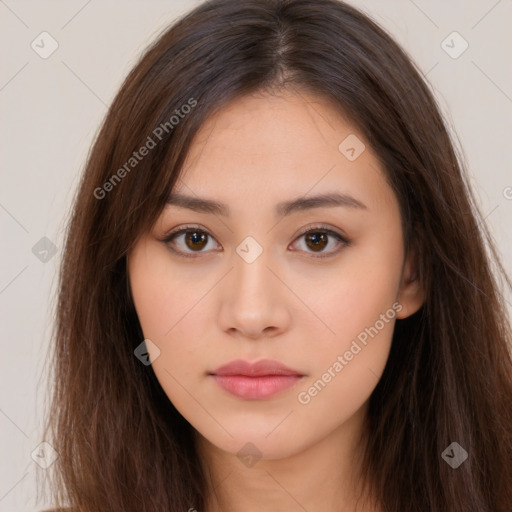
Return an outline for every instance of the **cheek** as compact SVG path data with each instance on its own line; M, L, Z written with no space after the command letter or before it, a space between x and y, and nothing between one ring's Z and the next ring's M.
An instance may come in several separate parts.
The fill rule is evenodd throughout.
M171 337L177 325L186 319L187 311L191 310L200 297L199 290L204 288L204 281L199 284L195 281L187 279L187 276L177 270L176 266L169 264L169 253L157 243L141 241L128 258L128 269L133 300L142 329L146 338L162 341Z
M366 403L377 384L385 368L391 347L396 311L399 307L395 301L395 289L393 281L383 280L365 288L361 288L361 281L354 282L350 279L344 281L345 286L329 296L325 302L326 321L334 332L326 334L313 350L309 350L307 355L311 370L302 386L296 392L296 419L310 430L319 433L328 433L346 422ZM287 441L283 431L283 438L273 440L277 443Z
M343 405L343 408L355 411L368 397L376 385L385 367L390 350L396 314L396 310L401 307L393 300L393 294L387 289L376 286L369 289L366 294L350 294L346 288L346 294L337 293L330 296L323 311L331 332L327 331L304 355L310 363L309 377L301 388L308 396L298 402L303 404L314 399L317 406Z
M218 279L217 275L205 271L200 277L191 265L189 269L170 264L169 252L158 243L151 241L141 241L128 258L128 270L132 295L137 314L145 339L151 340L154 345L147 344L153 370L170 399L174 400L180 393L180 386L175 383L195 382L200 375L199 367L201 362L199 355L204 354L204 346L208 341L204 335L204 323L214 321L206 316L204 298L209 289L213 287ZM190 396L184 396L188 401Z
M403 251L400 233L387 232L347 254L329 287L317 295L316 309L329 328L308 355L312 370L308 379L301 388L298 400L312 414L312 418L325 417L326 412L335 406L329 414L334 423L350 412L355 412L367 399L377 384L386 364L391 346L396 314L401 308L396 300L400 281L403 256Z
M174 298L172 288L167 287L165 277L157 272L148 265L139 264L135 257L134 267L138 269L131 272L130 280L132 295L139 320L145 337L156 341L162 338L165 332L172 327L173 309Z
M400 238L393 244L385 245L375 242L348 253L339 269L322 294L318 294L317 307L331 332L327 337L327 351L348 349L352 340L358 338L364 343L365 332L375 326L384 337L391 337L397 309L401 308L396 303L400 281L403 255Z

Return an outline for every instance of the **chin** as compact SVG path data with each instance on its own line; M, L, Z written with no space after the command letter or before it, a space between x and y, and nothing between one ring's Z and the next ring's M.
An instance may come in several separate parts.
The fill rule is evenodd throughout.
M296 431L292 433L290 427L272 431L275 427L275 423L271 428L266 427L257 429L254 425L245 424L247 425L238 425L237 428L225 426L232 436L231 438L225 431L222 435L205 435L204 431L200 433L207 441L215 446L220 450L238 456L243 463L246 457L253 458L253 460L260 459L275 460L289 457L301 451L307 444L307 439L298 439Z

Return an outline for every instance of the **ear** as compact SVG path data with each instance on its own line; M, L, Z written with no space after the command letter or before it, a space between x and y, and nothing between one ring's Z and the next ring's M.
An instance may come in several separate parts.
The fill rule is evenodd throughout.
M400 287L397 300L403 308L397 312L397 318L402 319L406 318L417 312L423 304L425 299L425 293L422 280L419 274L418 253L416 246L412 244L405 259Z

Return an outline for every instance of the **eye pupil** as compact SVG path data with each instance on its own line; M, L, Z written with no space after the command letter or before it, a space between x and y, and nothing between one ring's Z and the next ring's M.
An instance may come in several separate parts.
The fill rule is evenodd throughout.
M186 233L185 238L187 246L191 249L202 249L207 243L207 234L195 231L190 231ZM188 244L192 241L192 245Z
M184 229L176 231L163 240L169 247L172 251L182 255L193 253L201 254L206 253L203 249L207 246L211 235L206 231L199 229L193 229ZM310 230L299 237L302 241L312 253L325 253L324 249L329 245L329 240L332 236L337 240L339 244L346 246L348 242L344 240L341 236L331 230L315 229ZM186 250L173 249L174 239L184 237L184 243ZM333 251L325 254L330 255Z
M326 233L314 232L313 233L307 234L306 238L308 246L316 251L316 250L320 250L324 249L328 242L328 237ZM309 242L312 242L313 246L309 246Z

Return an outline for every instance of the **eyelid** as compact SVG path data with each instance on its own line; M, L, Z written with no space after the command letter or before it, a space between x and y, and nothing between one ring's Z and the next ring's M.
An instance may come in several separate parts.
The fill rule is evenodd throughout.
M205 233L212 237L211 233L206 229L198 225L184 225L177 228L173 229L164 235L164 237L159 241L165 242L169 242L172 238L174 236L183 232L194 229Z
M321 224L314 224L301 229L295 236L294 240L299 237L311 231L315 231L315 230L324 232L338 237L344 241L344 242L349 243L348 238L334 229L329 226Z
M351 241L346 236L342 234L330 227L326 225L320 224L315 224L306 227L300 230L294 237L293 243L295 243L297 239L310 232L316 232L316 231L325 233L337 239L340 243L342 247L346 247L351 245ZM340 248L326 252L316 254L313 252L307 252L308 257L312 257L316 259L322 259L332 257L338 254L340 250Z
M215 237L211 234L209 230L198 225L184 225L172 230L159 240L167 245L171 251L180 256L193 258L201 256L201 254L206 254L210 251L204 253L200 251L188 253L173 249L170 245L170 243L174 237L185 233L188 231L195 230L204 234L216 241ZM327 225L317 224L313 225L307 226L294 235L293 244L302 236L310 232L320 231L337 239L341 244L344 247L351 245L351 241L344 235L336 231ZM306 252L310 256L317 259L327 258L338 254L339 250L316 254L313 252Z
M207 254L200 251L198 252L190 252L190 253L177 250L171 247L170 243L174 237L184 234L188 231L196 230L197 231L205 234L212 239L216 241L215 237L211 234L209 230L198 225L183 225L176 228L167 233L164 237L159 240L165 244L171 251L179 256L187 258L194 258L199 257L203 254Z

